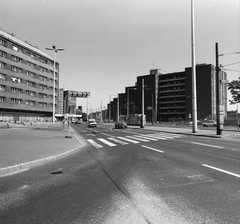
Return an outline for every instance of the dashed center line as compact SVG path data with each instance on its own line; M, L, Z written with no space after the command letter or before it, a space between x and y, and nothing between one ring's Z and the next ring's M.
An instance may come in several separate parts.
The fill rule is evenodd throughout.
M164 151L150 147L142 145L142 147L155 151L162 153L164 153Z

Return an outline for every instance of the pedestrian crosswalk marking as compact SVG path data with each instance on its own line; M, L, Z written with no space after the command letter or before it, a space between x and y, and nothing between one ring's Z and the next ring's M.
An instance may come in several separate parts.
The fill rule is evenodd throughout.
M126 141L136 144L140 142L134 140L123 137L116 137L125 141Z
M154 138L163 140L167 140L167 138L163 136L164 137L153 135L147 135L153 137Z
M99 141L104 144L110 146L110 147L117 146L117 144L123 145L127 145L130 143L138 144L138 143L142 142L146 142L162 140L167 140L177 138L187 137L184 135L180 134L160 133L153 133L151 134L146 134L130 135L122 137L120 136L116 137L109 135L107 135L104 140L104 138L98 138L94 141L93 139L87 139L88 142L96 148L103 148L103 146L102 145L97 143L97 141Z
M111 147L114 146L116 146L116 144L110 142L105 139L101 138L98 138L98 140L106 144Z
M122 145L125 145L129 144L129 143L119 140L115 138L107 138L112 141L113 141Z
M87 139L88 142L96 148L101 148L104 147L100 145L93 140L91 139Z
M158 141L159 140L155 138L150 136L149 137L144 135L134 135L137 137L145 139L154 141Z
M134 139L138 141L147 142L149 142L149 140L144 139L140 137L130 136L125 136L128 138Z

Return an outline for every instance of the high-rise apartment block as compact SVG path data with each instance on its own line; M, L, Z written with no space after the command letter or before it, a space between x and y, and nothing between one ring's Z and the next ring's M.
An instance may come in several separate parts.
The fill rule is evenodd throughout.
M162 73L160 69L156 69L150 70L150 74L142 76L138 76L137 79L136 85L132 87L126 87L125 94L125 99L120 98L120 102L127 102L119 104L120 111L119 115L142 114L142 103L144 102L144 112L147 122L162 122L176 120L192 120L192 68L190 67L185 69L185 71L170 73ZM216 75L215 66L208 64L200 64L196 66L197 112L197 119L203 119L207 118L212 119L216 119ZM227 116L227 88L225 84L219 83L220 87L219 97L221 106L223 104L224 111L224 115ZM110 109L111 119L116 120L117 119L115 110L117 100L113 99ZM219 80L227 80L227 74L223 71L219 71ZM135 110L131 112L131 105L134 105ZM143 88L144 90L144 100L142 99ZM133 92L128 90L130 88L136 90ZM132 98L132 94L134 94L134 98Z
M54 60L36 47L15 37L14 34L10 34L0 29L0 121L3 120L7 121L11 120L18 121L30 121L43 118L47 118L52 119L53 105L53 100L54 64ZM59 78L59 64L56 62L55 77L55 111L58 112L58 100Z

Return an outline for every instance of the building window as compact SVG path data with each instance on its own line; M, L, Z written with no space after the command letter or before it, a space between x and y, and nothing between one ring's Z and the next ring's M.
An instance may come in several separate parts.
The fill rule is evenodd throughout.
M0 50L0 56L2 57L6 57L6 52Z
M39 102L39 107L47 107L47 103L41 102Z
M35 82L32 82L27 80L26 83L28 85L32 87L35 87Z
M27 62L26 64L31 67L34 68L36 68L36 65L35 64L28 61Z
M0 68L6 68L6 63L0 62Z
M13 72L16 72L23 73L23 69L13 66L11 68Z
M23 59L15 56L13 55L12 54L12 59L13 61L23 63Z
M6 101L6 97L0 97L0 103L5 103Z
M11 79L12 82L17 83L22 83L22 79L15 77L12 76Z
M27 72L26 74L31 77L34 78L36 77L36 74L32 72L28 71Z
M47 69L43 67L39 66L39 70L42 72L47 72Z
M49 80L47 78L47 77L40 75L39 74L39 79L45 81Z
M6 86L2 85L0 85L0 92L5 92L6 90Z
M0 80L6 80L6 75L0 73Z
M37 94L35 92L27 90L26 93L26 94L32 96L33 97Z
M43 90L47 90L47 86L45 85L39 84L39 88Z
M27 100L26 99L26 104L31 106L35 106L35 101Z
M0 40L0 45L7 47L6 46L6 41L5 41L1 39Z
M18 52L19 50L20 49L16 46L12 46L12 48L13 50Z
M47 98L47 94L39 93L39 97L42 98Z
M12 66L11 69L12 71L17 72L18 70L18 68L14 66Z
M22 103L22 99L12 98L11 99L11 103L16 104L21 104Z
M14 93L22 93L22 89L11 87L11 92Z
M36 57L33 53L30 53L30 57L33 59L37 58Z

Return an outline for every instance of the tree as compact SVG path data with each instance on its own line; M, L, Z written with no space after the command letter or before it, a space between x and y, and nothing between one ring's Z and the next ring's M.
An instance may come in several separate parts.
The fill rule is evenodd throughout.
M232 100L230 100L228 101L232 104L240 103L240 76L238 80L234 80L229 83L228 84L228 91L229 89L232 96Z

